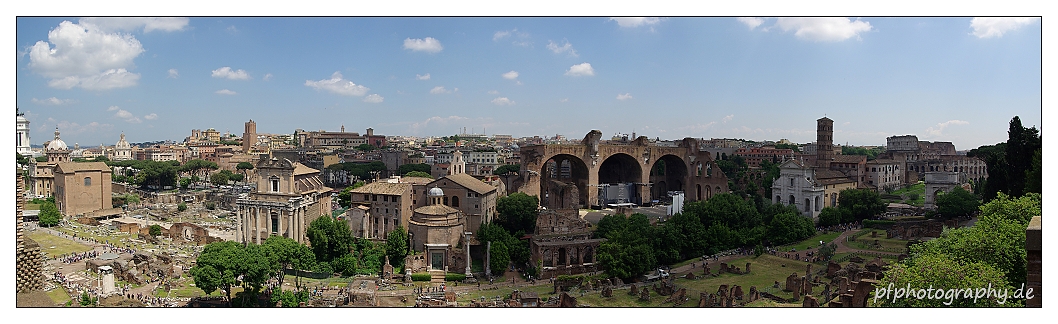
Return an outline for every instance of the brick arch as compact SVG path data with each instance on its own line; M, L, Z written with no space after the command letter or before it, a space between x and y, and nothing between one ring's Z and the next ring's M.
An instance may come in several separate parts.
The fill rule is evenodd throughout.
M685 159L673 154L664 154L650 162L649 169L653 174L657 166L664 165L664 174L658 174L648 175L650 180L654 187L654 199L658 199L664 197L668 191L680 191L687 192L689 191L687 179L690 176L691 166Z

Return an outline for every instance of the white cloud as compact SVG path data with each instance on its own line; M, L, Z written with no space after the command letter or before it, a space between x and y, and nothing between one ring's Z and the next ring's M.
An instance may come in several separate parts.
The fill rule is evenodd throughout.
M179 76L178 70L174 68L168 70L168 78L178 78Z
M442 86L437 86L433 88L430 91L431 94L439 94L447 93L451 92L444 87Z
M415 39L407 38L404 40L403 49L409 49L415 51L422 51L432 53L440 52L444 48L438 40L431 37L427 37L424 39Z
M486 93L494 95L499 94L499 92L495 90L491 90Z
M110 106L106 111L116 111L114 117L121 119L129 123L140 123L142 122L138 117L134 116L131 112L121 109L117 106Z
M239 31L234 25L232 25L228 27L225 30L231 34L236 35L240 32Z
M305 85L320 90L326 90L336 94L350 96L364 96L369 90L369 88L353 83L352 81L344 80L342 74L336 71L332 75L331 79L327 79L316 81L306 80Z
M800 38L815 41L829 42L842 41L852 38L860 39L858 34L872 30L870 23L858 19L854 21L843 17L797 17L793 18L785 17L777 19L776 25L784 31L795 30L795 35Z
M734 114L729 115L725 116L722 120L723 123L727 123L727 122L732 120L734 118Z
M59 99L55 97L51 97L41 100L42 99L33 98L30 100L34 103L40 105L61 105L68 104L76 102L71 99Z
M493 104L501 106L506 105L515 105L515 102L511 100L506 97L500 97L496 98L491 101Z
M570 100L567 98L562 98L564 99L560 99L559 101L565 103L563 102L567 102Z
M630 93L627 93L623 94L618 94L616 98L618 100L622 100L622 101L630 99L633 99L633 97Z
M273 77L274 76L270 73L268 73L261 79L264 81L270 81Z
M80 24L93 27L105 32L134 31L142 29L143 32L150 32L155 30L168 31L178 31L183 30L189 23L189 18L169 17L158 18L156 17L108 17L104 18L92 17L88 17L79 19Z
M139 78L138 74L131 73L126 70L133 66L133 60L144 51L142 44L130 34L107 33L94 26L76 24L68 21L63 21L60 25L48 33L48 41L38 41L29 50L30 61L29 66L35 72L51 79L48 83L52 88L69 89L78 86L90 90L101 90L134 86Z
M559 46L554 42L549 40L549 45L548 43L547 48L557 54L560 54L564 52L568 52L570 56L576 57L579 56L576 51L573 49L571 44L567 41L565 41L565 45Z
M761 18L755 17L738 17L737 20L742 23L746 25L751 30L752 30L761 25L765 21Z
M656 17L613 17L609 19L615 21L622 27L636 27L644 25L652 25L656 24L662 20Z
M152 114L145 115L144 118L148 120L156 120L158 117L156 113L150 113Z
M385 98L377 94L372 94L367 96L363 99L364 102L373 103L379 103L383 102L384 99Z
M419 80L430 80L431 76L430 77L430 73L425 73L427 74L423 75L416 74L416 79Z
M510 36L512 31L499 31L495 32L493 37L493 41L497 41L506 37Z
M943 135L944 129L951 125L966 125L970 122L959 120L951 120L937 124L935 127L930 127L925 130L926 134L933 136L939 136Z
M216 94L229 95L234 95L238 94L234 91L227 89L223 89L221 90L215 91Z
M233 80L248 80L251 78L246 71L241 69L233 70L229 67L226 66L215 70L211 71L211 76L215 78L225 78Z
M1027 25L1039 20L1037 17L976 17L971 20L972 35L982 38L1001 37L1004 33L1016 30L1023 26Z
M77 123L64 120L56 123L55 126L59 127L63 135L73 135L83 133L93 133L112 129L112 124L103 124L96 122L91 122L85 125L81 125ZM49 118L48 122L54 122L54 120ZM45 127L47 126L42 124L41 126Z
M516 80L519 75L519 73L515 71L512 70L512 71L502 74L502 77L509 80Z
M591 65L587 62L571 66L571 68L565 72L565 75L570 76L594 76L594 71Z

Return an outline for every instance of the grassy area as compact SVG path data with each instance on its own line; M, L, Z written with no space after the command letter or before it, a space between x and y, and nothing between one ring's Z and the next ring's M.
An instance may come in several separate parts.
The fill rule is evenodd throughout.
M724 274L717 277L710 277L702 279L690 280L681 277L675 280L676 287L684 287L692 301L696 300L701 292L715 293L721 285L725 284L729 286L738 285L742 287L743 292L748 294L750 287L755 286L759 291L768 292L782 298L793 298L792 294L781 290L786 278L794 272L803 277L808 263L765 254L758 257L749 256L732 260L726 263L742 268L747 263L751 263L751 270L749 274L740 275L730 274ZM780 289L771 288L776 281L780 282ZM821 294L822 289L815 289L815 294ZM688 303L683 306L697 306L692 303ZM716 266L711 265L715 272ZM818 269L818 265L813 268Z
M25 206L24 210L39 210L40 208L40 204L26 203Z
M61 287L57 287L50 291L46 292L47 296L57 305L62 305L71 299L71 296L66 292L65 288Z
M844 244L848 246L857 249L862 249L888 252L901 253L906 252L907 240L885 238L885 232L882 230L873 230L878 232L878 236L873 238L868 234L872 231L872 229L865 229L855 234L855 241L851 241ZM876 241L878 245L874 245Z
M894 191L890 194L896 195L900 195L903 199L903 203L915 206L921 206L924 204L925 192L925 186L924 182L920 182L913 185L902 188ZM912 195L916 195L915 199L911 200L907 199Z
M37 242L40 246L42 251L52 258L60 255L71 253L80 253L92 250L92 248L88 246L75 241L63 238L39 231L35 231L25 234L30 238Z
M540 297L541 301L545 301L552 296L553 286L547 285L540 285L536 286L525 287L525 286L513 288L509 287L505 287L489 290L472 291L465 295L458 295L457 300L462 306L472 300L478 300L484 296L486 300L490 300L495 297L507 298L515 290L535 292Z
M830 232L826 233L818 234L800 242L796 244L783 246L778 247L777 249L782 252L786 252L792 249L796 249L797 251L801 251L815 247L819 247L819 241L823 241L824 243L828 243L832 241L839 236L842 232Z

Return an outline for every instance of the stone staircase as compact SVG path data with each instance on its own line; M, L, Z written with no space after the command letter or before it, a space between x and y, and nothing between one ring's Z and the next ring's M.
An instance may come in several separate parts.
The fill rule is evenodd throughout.
M445 282L445 272L440 270L430 270L429 272L431 276L431 278L430 282L432 286L439 286Z

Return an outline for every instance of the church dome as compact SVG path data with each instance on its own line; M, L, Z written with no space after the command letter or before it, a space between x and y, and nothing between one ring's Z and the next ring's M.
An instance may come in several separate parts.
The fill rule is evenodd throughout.
M443 190L439 188L435 187L428 190L428 196L433 197L439 197L444 196Z
M66 150L69 148L68 147L65 142L63 142L60 138L58 128L56 128L54 140L50 141L50 142L47 147L48 150Z
M116 143L115 148L118 149L126 149L131 148L131 145L126 141L125 136L122 132L119 141Z

